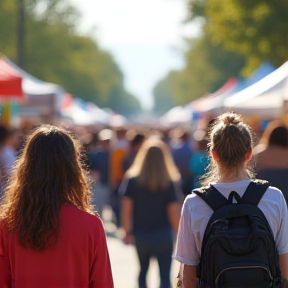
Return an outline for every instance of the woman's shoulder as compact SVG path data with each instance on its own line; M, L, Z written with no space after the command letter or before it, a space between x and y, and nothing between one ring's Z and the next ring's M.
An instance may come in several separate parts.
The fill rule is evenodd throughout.
M217 190L227 198L230 193L229 191L235 190L235 188L237 192L236 186L238 189L239 187L243 190L243 194L244 194L249 184L253 180L244 180L246 181L241 181L230 183L213 183L213 186L215 186ZM186 206L190 207L192 209L197 209L195 210L203 209L203 207L207 207L207 205L202 198L192 191L192 193L186 197L184 202ZM276 187L270 186L269 186L264 195L263 198L264 199L276 202L282 202L284 198L283 195L282 191ZM210 187L208 186L206 187L202 187L196 190L201 193L206 193L206 190ZM223 191L226 189L227 191ZM224 193L228 191L228 193ZM242 195L241 193L240 196Z
M201 211L199 212L206 210L210 210L211 208L206 204L202 198L192 191L192 193L186 196L185 201L184 199L184 204L186 207L186 209L196 212L197 211ZM206 192L202 192L200 193L204 193Z
M5 224L3 219L0 218L0 235L2 233L6 233L7 232L7 228Z
M102 225L102 221L98 214L91 211L84 211L80 209L73 205L69 204L64 204L61 210L61 216L64 217L68 217L71 219L78 219L77 222L82 221L80 222L86 223L89 225L93 224L93 223L97 225Z
M265 193L263 197L268 198L274 201L280 201L284 200L284 197L282 191L276 187L272 186L269 186Z
M137 180L138 176L126 176L128 177L124 177L124 180L123 178L122 183L127 183L125 184L131 183L129 184L137 182Z
M265 150L261 151L255 155L258 168L261 169L268 168L272 169L273 168L275 169L288 168L288 149L286 148L274 146L268 146Z
M131 185L137 185L138 183L137 181L138 177L136 176L128 176L130 177L126 177L123 179L120 188L122 185L122 189L124 186L125 190L128 186L129 183L129 187L130 189Z

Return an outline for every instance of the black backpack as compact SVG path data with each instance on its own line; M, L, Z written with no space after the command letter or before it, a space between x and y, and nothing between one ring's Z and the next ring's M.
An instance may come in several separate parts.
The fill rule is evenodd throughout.
M227 199L212 185L202 188L193 190L193 192L203 199L214 211L207 225L202 244L200 264L198 265L197 276L199 280L199 287L220 288L256 288L281 287L281 280L278 262L278 255L272 231L266 218L263 213L257 206L262 197L269 186L268 181L256 180L250 183L242 198L233 190ZM232 203L234 197L238 203Z

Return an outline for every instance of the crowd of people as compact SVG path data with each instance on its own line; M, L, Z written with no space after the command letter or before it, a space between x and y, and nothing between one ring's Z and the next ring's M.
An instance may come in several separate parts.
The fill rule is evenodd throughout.
M212 120L205 131L191 131L190 127L179 127L168 129L153 129L145 127L72 127L66 129L52 125L40 125L31 129L10 129L0 125L0 156L1 178L0 231L0 287L44 287L79 288L84 287L113 288L113 280L102 219L105 207L110 206L113 212L113 220L116 226L123 231L123 241L127 244L134 244L140 264L138 288L147 288L146 278L151 256L158 260L161 288L171 288L170 277L171 263L175 247L175 259L181 263L180 276L184 288L196 288L197 276L196 269L200 261L202 241L207 223L213 211L195 194L191 194L192 190L212 183L227 199L232 189L242 197L252 178L268 179L269 183L283 191L270 187L259 204L271 227L279 255L279 265L283 278L288 278L287 220L287 209L285 201L288 197L288 187L285 176L288 171L288 129L284 121L272 121L258 142L253 133L237 114L227 113Z

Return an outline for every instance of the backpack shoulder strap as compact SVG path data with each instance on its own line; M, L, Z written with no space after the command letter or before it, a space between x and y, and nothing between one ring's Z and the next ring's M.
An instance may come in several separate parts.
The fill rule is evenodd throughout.
M250 204L256 206L257 206L263 196L270 185L268 181L260 180L256 179L258 180L251 181L251 182L248 186L244 194L241 199L241 203Z
M214 212L223 206L230 203L229 202L228 199L221 194L213 185L209 185L211 186L203 187L198 189L194 189L193 192L194 193L202 199Z

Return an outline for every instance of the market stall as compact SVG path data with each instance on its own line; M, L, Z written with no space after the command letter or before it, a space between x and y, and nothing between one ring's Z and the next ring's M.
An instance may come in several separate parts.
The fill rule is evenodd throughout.
M62 103L64 100L65 90L61 86L56 84L43 81L31 75L19 67L14 63L10 60L7 59L7 63L22 77L22 89L25 96L23 101L21 103L20 113L23 115L45 116L52 117L59 115L63 104Z
M15 68L10 65L9 61L6 57L0 58L0 105L1 123L8 125L10 121L12 113L19 107L18 102L19 99L23 99L22 80L22 75Z
M225 110L233 110L243 114L247 116L256 115L260 115L266 118L272 118L279 117L283 114L284 110L284 105L286 108L286 104L288 100L288 61L277 69L259 81L226 99L225 98L224 104Z

